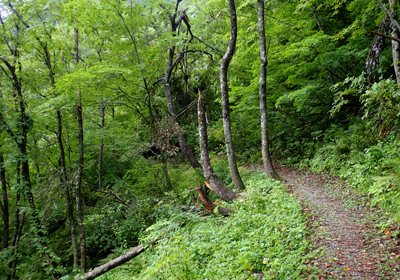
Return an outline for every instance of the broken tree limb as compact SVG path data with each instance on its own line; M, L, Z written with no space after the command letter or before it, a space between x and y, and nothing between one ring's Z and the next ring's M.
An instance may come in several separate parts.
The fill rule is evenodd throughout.
M384 34L379 32L373 31L366 31L369 33L373 34L389 39L399 42L400 42L400 39L398 38L397 38L390 36Z
M214 211L216 207L220 215L225 216L229 216L232 212L233 214L234 210L228 207L217 207L215 203L212 203L212 202L208 197L203 188L199 187L198 188L191 190L188 191L190 192L197 191L199 192L199 196L203 203L203 204L207 209L210 213L215 215L215 213ZM207 181L205 183L206 187L212 190L211 187Z
M204 205L207 209L208 210L212 213L214 212L215 206L212 202L208 197L202 188L198 188L196 189L199 193L199 196L201 199Z
M199 90L198 109L199 135L200 151L203 173L208 183L207 187L217 194L220 198L228 202L231 202L239 196L235 192L222 184L213 170L209 156L207 142L207 132L206 121L204 111L202 108L201 95Z
M137 256L146 250L149 246L145 247L141 243L140 245L136 247L124 254L110 261L79 277L74 279L75 280L88 280L93 279L97 277L118 266L123 264Z

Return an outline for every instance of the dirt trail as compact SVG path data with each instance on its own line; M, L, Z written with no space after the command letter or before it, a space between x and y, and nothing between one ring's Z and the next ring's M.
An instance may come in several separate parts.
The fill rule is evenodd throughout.
M319 278L330 279L400 279L400 243L398 238L391 237L397 229L393 225L383 229L377 226L375 222L380 215L379 210L373 210L365 206L361 196L345 186L343 182L318 174L307 174L298 170L281 167L277 167L277 172L285 178L290 189L304 204L304 211L309 213L313 220L312 226L313 240L317 248L321 248L321 252L311 261L310 265L321 270Z

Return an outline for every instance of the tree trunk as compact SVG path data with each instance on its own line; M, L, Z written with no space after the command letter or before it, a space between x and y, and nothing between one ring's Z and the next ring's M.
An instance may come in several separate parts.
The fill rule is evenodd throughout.
M269 178L280 179L280 177L275 170L272 164L269 151L268 131L267 118L266 87L267 70L268 58L268 51L266 45L265 33L264 12L264 0L258 0L258 16L260 51L260 84L259 88L260 110L261 136L261 141L262 157L263 161L264 169L266 173Z
M391 40L392 48L392 52L393 62L396 79L398 85L400 85L400 43L394 40ZM390 5L391 9L390 8L391 16L390 16L392 23L392 29L391 36L395 38L399 38L399 31L396 26L393 19L397 19L397 18L394 7L393 7L396 1L397 0L389 0Z
M222 112L223 120L224 134L226 145L228 164L229 162L230 173L235 187L242 191L245 187L238 171L234 153L232 136L230 122L230 112L229 99L227 79L227 75L229 64L233 56L235 50L237 37L237 25L236 10L234 0L228 0L230 11L230 16L231 34L230 39L227 50L223 57L221 61L220 76L221 89L222 101Z
M70 228L71 240L73 251L73 258L74 268L79 268L79 258L77 240L76 227L73 209L73 204L71 199L70 190L70 186L68 180L67 172L66 167L65 152L63 143L62 138L62 118L61 113L59 109L57 109L57 139L60 152L60 164L61 172L60 181L61 185L64 189L67 206L67 211Z
M11 240L11 245L14 249L12 253L12 261L8 263L9 268L11 269L11 274L7 275L7 280L11 280L14 279L16 271L17 256L18 246L19 235L22 231L19 229L23 227L20 223L20 209L19 205L20 197L20 193L17 192L16 199L15 215L14 230L13 237ZM20 161L17 162L16 173L17 177L16 180L17 184L20 184Z
M145 247L141 244L124 254L96 268L82 276L74 279L77 280L90 280L95 278L118 266L123 264L135 257L139 255L147 249L147 247Z
M102 167L103 157L103 153L104 147L103 138L102 136L100 141L99 156L98 171L99 189L102 189L103 187ZM105 126L105 106L103 102L102 100L100 108L101 118L101 122L100 129L102 130Z
M228 202L230 202L236 198L237 198L237 194L232 190L223 185L219 180L214 171L212 167L210 162L207 144L207 130L205 116L202 109L201 98L199 95L198 104L198 111L199 133L200 151L203 170L204 176L209 183L211 190L215 192L220 198Z
M173 187L169 176L167 163L166 160L164 151L161 151L160 157L163 165L164 176L165 175L168 188L172 191L173 191Z
M9 263L9 267L11 268L11 273L12 274L8 275L7 280L11 280L15 279L16 272L16 268L18 260L19 241L22 234L22 230L25 220L25 214L24 212L21 216L20 213L19 203L20 199L20 194L17 194L16 203L15 224L15 229L14 233L13 238L11 241L11 245L14 249L13 248L13 253L12 262Z
M313 6L315 7L310 7L310 9L313 14L315 18L320 31L322 31L324 34L324 25L322 21L321 22L318 16L317 7ZM260 8L260 5L259 6ZM260 11L259 12L260 14ZM322 20L322 17L321 18Z
M8 248L9 244L9 208L7 192L6 180L6 176L4 164L4 157L2 153L0 151L0 179L2 187L2 202L1 207L3 218L3 242L2 248L4 249Z
M81 271L86 272L86 242L84 224L82 207L81 188L83 171L84 159L84 153L83 140L84 142L83 129L82 104L81 99L81 92L79 89L77 92L77 100L76 111L78 122L78 131L79 149L79 153L77 177L76 187L75 191L76 203L76 207L78 222L80 242L81 256ZM75 64L78 65L79 61L79 32L77 26L75 26Z

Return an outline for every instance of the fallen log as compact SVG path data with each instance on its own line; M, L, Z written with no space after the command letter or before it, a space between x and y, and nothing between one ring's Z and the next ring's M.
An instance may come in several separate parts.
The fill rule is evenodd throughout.
M118 266L123 264L137 256L143 252L148 248L148 246L144 247L142 243L140 245L136 247L124 254L106 263L79 277L74 279L75 280L88 280L93 279L101 275Z

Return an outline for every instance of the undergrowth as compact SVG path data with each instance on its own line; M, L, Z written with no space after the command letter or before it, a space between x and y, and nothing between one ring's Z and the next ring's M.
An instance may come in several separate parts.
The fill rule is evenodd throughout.
M379 141L375 144L368 147L361 151L352 149L345 153L341 153L337 144L330 144L320 149L309 163L312 171L320 172L327 171L346 180L349 185L362 191L371 199L372 205L376 205L391 212L397 222L400 222L400 202L399 198L400 194L400 151L399 153L400 141L393 135Z
M256 279L256 273L265 273L264 279L300 279L306 268L304 263L309 249L307 237L306 219L303 214L300 202L286 193L285 186L278 182L268 180L263 174L255 173L247 177L246 184L247 190L243 197L228 205L221 204L234 209L234 213L228 217L216 216L201 217L198 212L183 211L178 207L166 204L164 208L167 213L143 233L142 242L146 243L150 240L161 239L158 243L130 262L104 275L100 279L227 279Z

